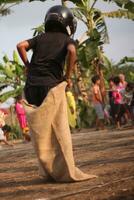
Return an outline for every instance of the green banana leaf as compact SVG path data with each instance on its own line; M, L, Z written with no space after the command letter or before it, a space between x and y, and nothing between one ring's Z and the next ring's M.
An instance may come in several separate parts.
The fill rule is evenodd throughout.
M121 62L118 63L118 65L125 64L128 62L129 63L134 63L134 57L126 57L128 56L125 57L119 61Z
M13 97L13 98L17 96L22 93L23 87L21 87L17 88L17 89L6 92L4 92L4 93L0 95L0 101L3 102L4 102L11 97Z
M10 4L14 3L18 3L24 1L22 0L0 0L0 4L5 3L5 4L8 3L6 4L10 3Z
M39 35L40 34L44 32L45 30L44 24L41 25L37 27L32 29L33 30L34 30L33 36Z
M103 16L103 15L100 10L94 8L92 11L93 13L93 19L96 29L96 30L98 34L99 37L100 35L100 42L104 44L105 43L109 43L109 39L108 32L104 17Z
M22 89L24 86L25 77L24 74L24 66L20 64L20 61L16 52L14 50L13 55L13 59L14 60L10 61L6 54L3 59L4 64L2 63L0 63L0 81L1 93L0 98L2 102L6 100L10 97L13 97L19 93L19 91L22 91ZM5 93L6 92L2 90L6 87L3 86L11 86L13 90Z
M134 20L134 13L128 11L126 10L120 9L115 11L109 12L103 12L102 15L106 17L113 18L120 18L118 19L123 18L133 20Z
M109 2L113 2L117 4L117 6L121 7L122 8L126 9L130 12L134 13L134 2L130 0L104 0L102 1Z
M7 63L6 63L4 72L7 77L9 78L13 78L14 76L14 75L13 71L9 62Z
M97 57L98 41L92 41L89 39L88 39L80 45L78 51L78 57L80 62L84 68L89 68L89 67L91 64L92 60L96 57Z
M3 56L3 60L5 63L9 62L9 59L7 55L5 55Z
M4 89L8 87L8 85L0 85L0 92Z
M87 27L87 29L89 33L90 38L93 40L97 40L99 39L101 44L104 43L102 44L106 43L109 43L109 40L107 28L104 18L104 17L100 10L93 8L91 13L89 9L88 13L85 7L78 7L73 9L72 8L74 15L75 15L77 19L81 20ZM90 16L91 19L92 17L92 23L94 28L92 34L91 36L89 24L88 20Z
M20 60L16 51L14 49L13 54L13 61L20 65L21 65L21 64Z

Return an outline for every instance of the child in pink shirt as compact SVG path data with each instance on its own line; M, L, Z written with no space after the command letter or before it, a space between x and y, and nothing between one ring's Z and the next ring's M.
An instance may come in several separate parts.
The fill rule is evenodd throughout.
M121 92L121 88L118 84L116 87L116 89L117 90L113 91L114 103L117 104L122 104L122 100L123 98Z
M19 122L21 128L24 129L26 126L27 128L26 116L25 111L22 104L21 100L18 100L16 103L15 107L17 115Z
M124 114L125 112L125 108L123 103L122 88L120 85L120 79L117 75L113 80L115 85L115 89L112 94L113 96L115 108L114 111L115 109L115 122L118 129L122 128L121 127L120 123L121 119L121 118Z
M23 133L23 135L26 141L30 141L30 137L28 133L29 129L28 128L26 117L26 115L22 102L22 97L20 95L15 99L17 100L15 106L17 117L21 128Z

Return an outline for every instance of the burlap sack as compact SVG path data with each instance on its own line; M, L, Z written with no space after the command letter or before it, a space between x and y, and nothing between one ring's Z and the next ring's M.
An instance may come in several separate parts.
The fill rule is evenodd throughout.
M72 141L69 127L68 122L67 109L65 92L66 82L62 82L62 83L55 87L50 90L47 96L41 105L42 106L36 107L23 103L27 114L28 121L32 135L35 149L39 162L40 174L46 178L52 177L55 181L60 182L67 182L80 181L95 177L96 176L86 174L82 172L75 166L72 148Z

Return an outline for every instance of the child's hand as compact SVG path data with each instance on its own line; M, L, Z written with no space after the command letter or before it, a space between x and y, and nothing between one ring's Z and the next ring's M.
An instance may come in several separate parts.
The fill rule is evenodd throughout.
M28 74L28 67L26 65L24 68L24 75L27 76Z
M71 79L66 79L67 83L67 87L70 88L71 88L73 84Z
M70 109L72 114L74 114L74 109L71 105Z

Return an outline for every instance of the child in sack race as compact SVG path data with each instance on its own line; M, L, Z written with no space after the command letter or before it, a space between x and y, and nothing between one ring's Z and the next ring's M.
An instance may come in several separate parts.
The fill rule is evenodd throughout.
M55 6L49 9L45 17L45 32L31 39L26 40L18 44L17 47L19 53L25 66L27 77L25 87L24 89L25 97L28 103L37 106L33 108L30 106L25 105L26 111L28 117L29 123L33 137L35 148L39 162L40 171L45 179L52 179L58 182L70 182L86 180L92 178L96 178L96 176L91 174L86 174L82 172L76 167L75 167L72 149L71 135L70 133L67 116L67 109L65 93L65 86L70 87L72 84L71 77L76 61L76 49L74 40L71 38L76 30L76 21L70 9L63 6ZM27 57L27 51L31 49L34 51L30 63ZM67 56L67 65L64 77L64 65Z

